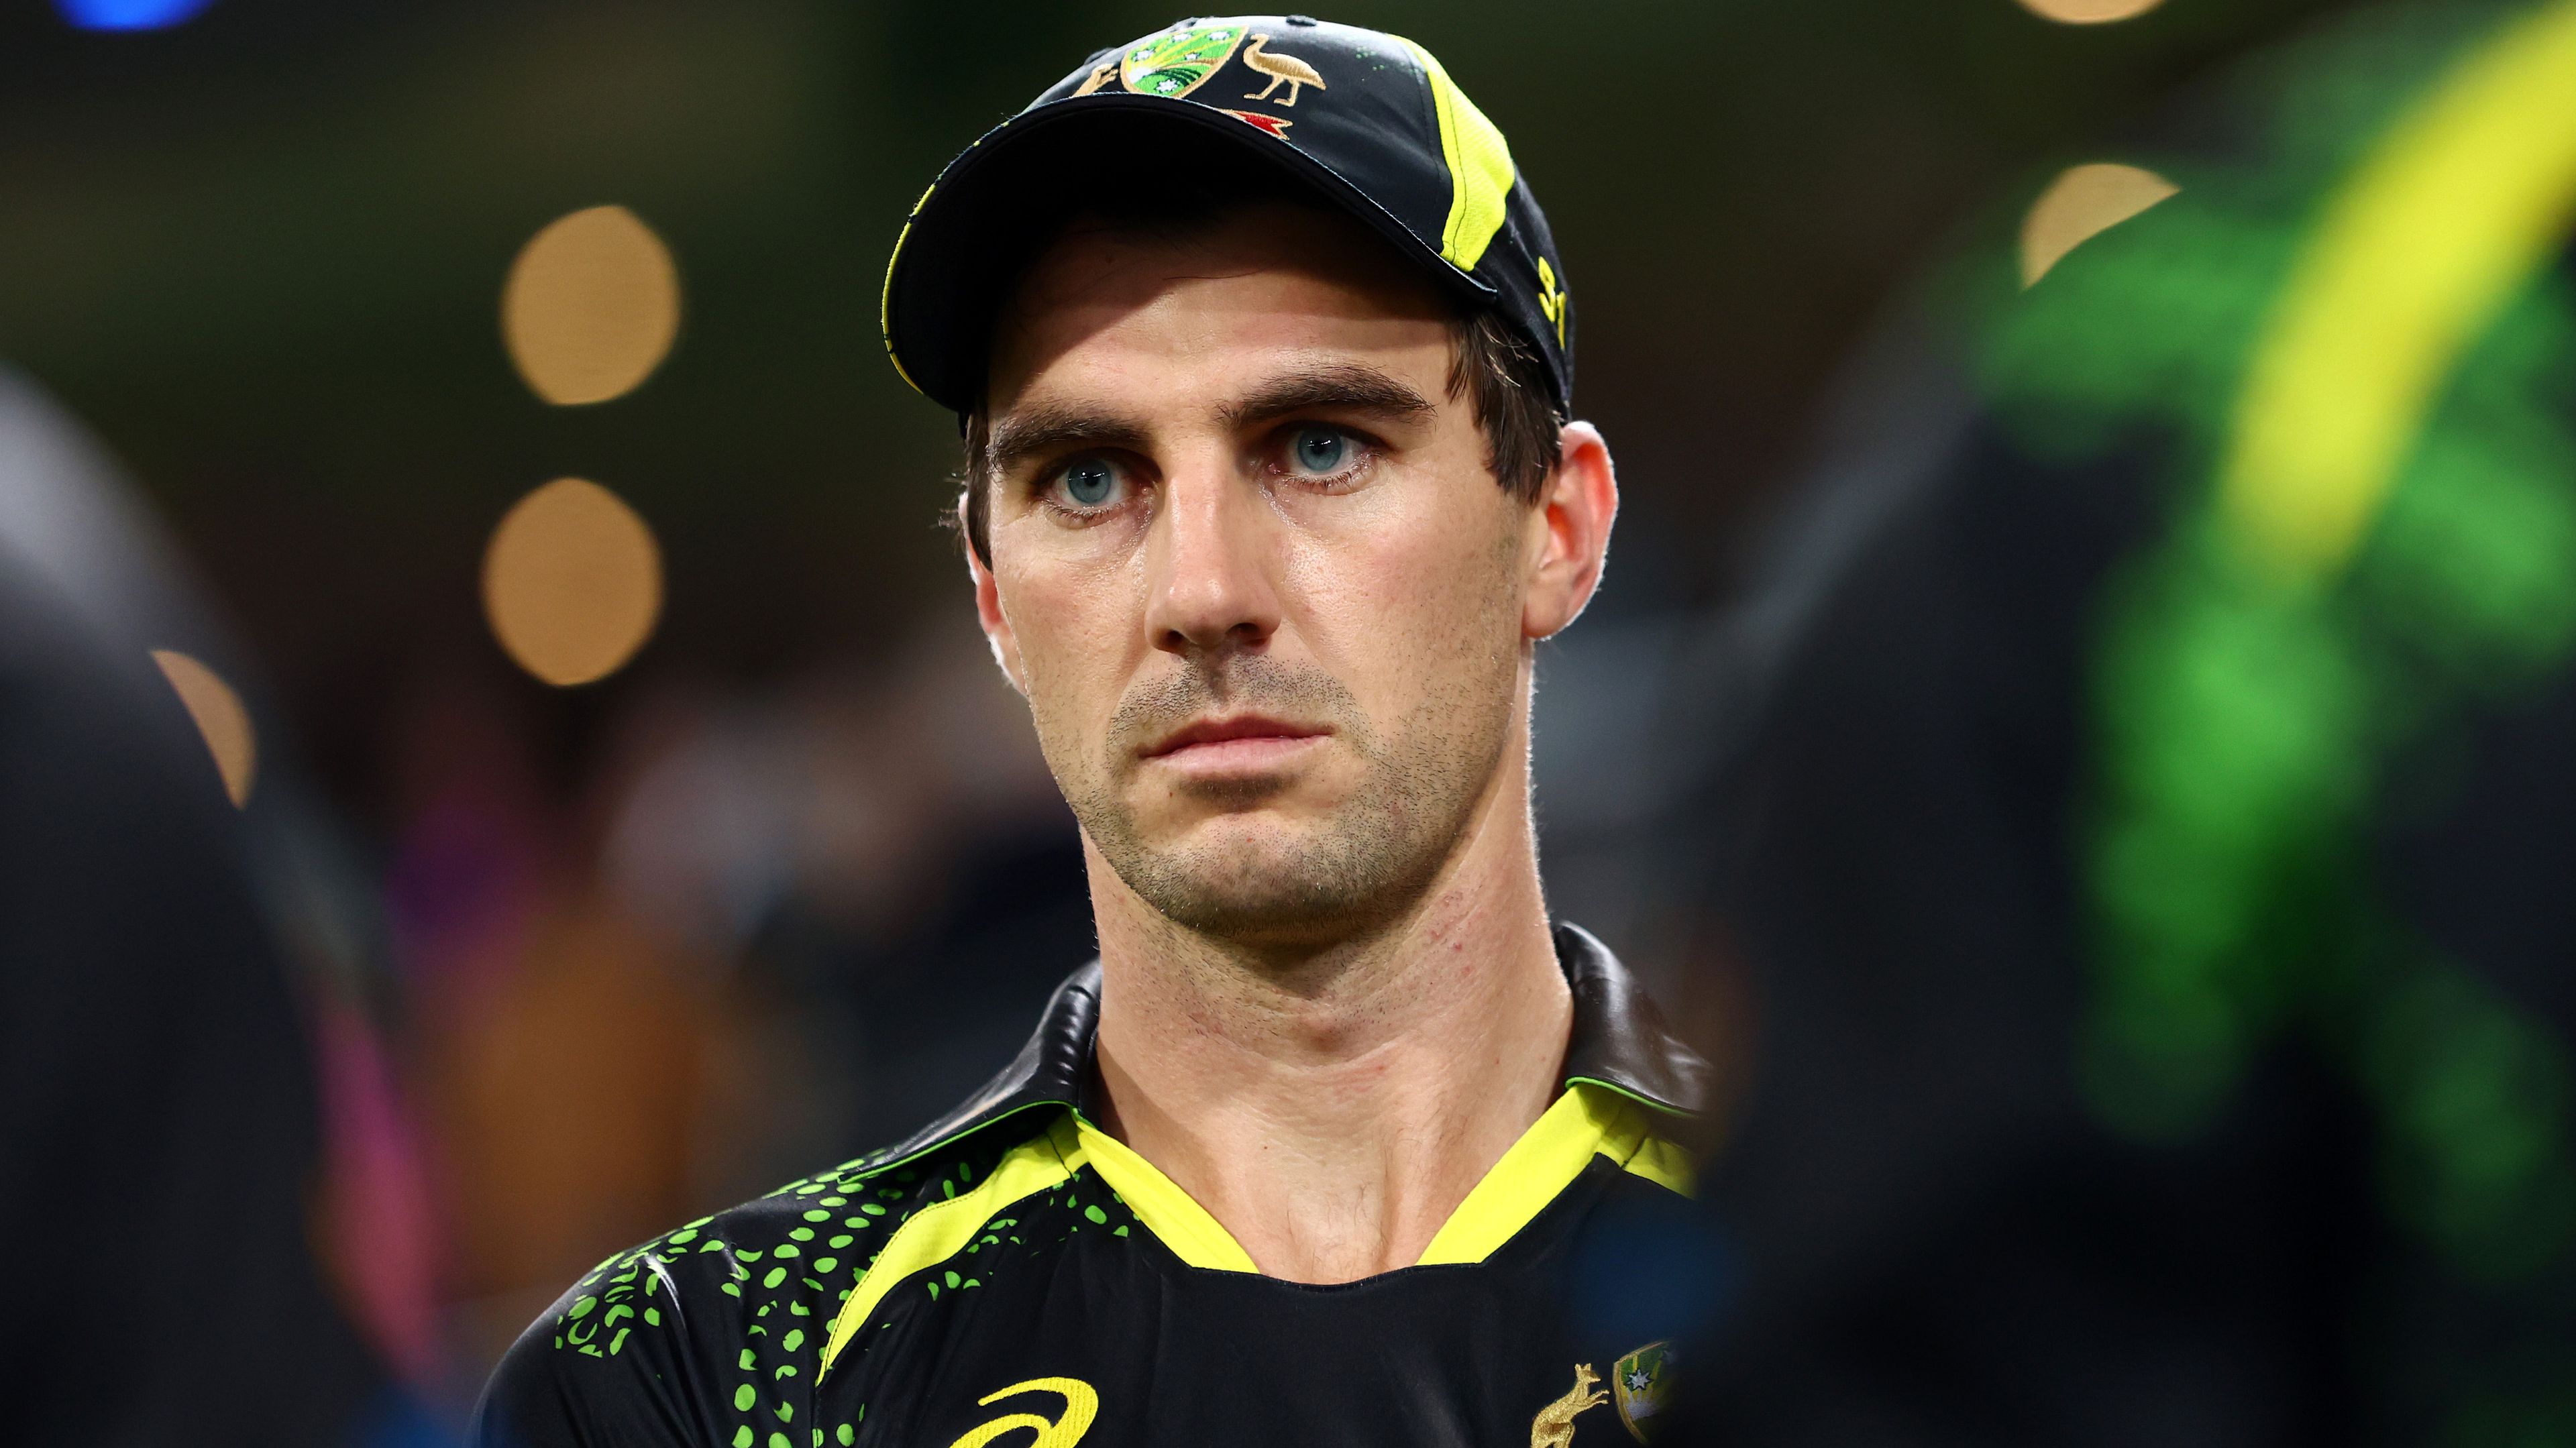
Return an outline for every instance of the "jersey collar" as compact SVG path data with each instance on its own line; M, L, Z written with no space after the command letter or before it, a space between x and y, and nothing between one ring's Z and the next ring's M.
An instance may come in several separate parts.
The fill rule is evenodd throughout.
M1578 925L1558 924L1553 939L1573 995L1573 1023L1564 1070L1565 1085L1588 1080L1667 1113L1692 1117L1707 1108L1713 1072L1710 1063L1669 1031L1659 1010L1630 972L1600 940Z
M1670 1033L1653 1001L1607 946L1579 926L1561 923L1552 932L1556 951L1572 992L1573 1022L1563 1074L1566 1085L1589 1081L1663 1112L1689 1117L1705 1109L1712 1071L1707 1061ZM1100 1003L1101 964L1096 960L1075 971L1053 995L1036 1031L1008 1067L958 1107L896 1145L870 1155L863 1170L889 1169L1007 1118L1041 1108L1070 1108L1088 1119L1100 1120L1097 1073L1092 1066Z

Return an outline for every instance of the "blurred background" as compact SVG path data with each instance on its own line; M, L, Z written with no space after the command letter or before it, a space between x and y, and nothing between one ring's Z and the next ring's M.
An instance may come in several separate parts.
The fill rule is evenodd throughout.
M2562 0L1848 0L1840 6L1381 0L1331 14L1422 41L1508 134L1570 260L1584 412L1613 440L1626 506L1603 596L1542 658L1536 766L1550 901L1625 956L1724 1068L1702 1242L1678 1249L1702 1337L1692 1432L1724 1442L2576 1443L2576 1135L2569 1123L2576 844L2576 8ZM28 1441L447 1442L498 1351L573 1277L613 1249L909 1131L999 1068L1091 939L1071 823L973 626L947 503L957 432L882 362L874 306L899 220L946 158L1090 53L1175 18L1125 3L887 0L22 0L0 7L0 711L0 1216L106 1336L153 1312L234 1304L183 1383L141 1384L27 1289L0 1337L0 1378L30 1375Z

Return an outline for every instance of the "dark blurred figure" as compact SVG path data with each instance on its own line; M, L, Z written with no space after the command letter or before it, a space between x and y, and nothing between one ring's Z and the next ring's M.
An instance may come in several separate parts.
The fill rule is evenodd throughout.
M315 1253L337 1183L325 1180L317 1074L260 859L202 733L150 645L185 645L191 660L223 657L158 560L146 528L73 428L25 383L0 372L0 1233L14 1246L6 1305L0 1312L0 1439L13 1444L331 1444L399 1440L416 1424L387 1398L390 1375L328 1290ZM377 1238L365 1250L399 1255L403 1242Z
M1948 277L1929 313L1968 319L1961 351L1938 328L1899 329L1869 362L1758 595L1731 627L1715 719L1739 728L1711 806L1726 815L1724 917L1755 982L1750 1073L1707 1189L1738 1277L1721 1328L1698 1355L1695 1441L1730 1445L2576 1443L2576 1138L2569 1112L2576 970L2576 283L2564 249L2576 174L2576 8L2565 3L2376 11L2256 65L2133 150L2181 191L2014 278L1995 246Z

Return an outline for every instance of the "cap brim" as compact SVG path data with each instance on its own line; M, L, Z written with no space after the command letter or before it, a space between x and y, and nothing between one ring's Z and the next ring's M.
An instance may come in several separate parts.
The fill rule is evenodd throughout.
M1013 273L1060 220L1080 209L1081 196L1116 186L1151 185L1160 154L1188 139L1211 138L1267 163L1380 235L1470 302L1491 298L1496 289L1443 259L1437 241L1426 241L1352 183L1294 145L1222 110L1191 102L1120 92L1104 92L1055 101L1022 113L987 134L949 166L904 227L885 275L881 317L886 347L897 369L917 391L962 415L980 403L994 316Z

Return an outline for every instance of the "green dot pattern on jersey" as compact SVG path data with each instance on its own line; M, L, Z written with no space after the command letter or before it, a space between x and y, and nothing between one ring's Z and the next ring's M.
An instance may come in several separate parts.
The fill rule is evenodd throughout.
M626 1349L625 1334L635 1323L647 1330L674 1330L685 1315L679 1300L681 1281L714 1278L720 1291L740 1299L749 1344L740 1349L729 1403L739 1421L726 1441L734 1448L809 1448L781 1429L795 1419L796 1407L779 1394L791 1384L812 1381L831 1315L859 1280L878 1248L910 1216L916 1191L905 1189L906 1204L891 1211L858 1198L879 1188L866 1157L828 1173L784 1186L743 1210L699 1219L638 1248L612 1256L583 1277L554 1322L553 1347L595 1358L613 1357ZM800 1246L829 1224L835 1255L801 1260ZM852 1424L812 1429L814 1440L854 1441ZM950 1164L951 1178L975 1176L978 1164L970 1159ZM803 1202L802 1213L779 1214L768 1206Z
M795 1427L798 1404L787 1395L816 1385L833 1318L890 1238L917 1211L968 1192L1027 1131L980 1132L949 1147L891 1168L879 1154L785 1186L735 1210L704 1218L600 1263L578 1282L552 1323L552 1345L565 1353L606 1360L633 1349L630 1333L684 1331L683 1283L737 1300L723 1308L743 1334L726 1400L736 1421L723 1441L736 1448L819 1448L824 1443L853 1444L857 1421ZM1088 1167L1041 1197L1007 1206L957 1257L922 1275L916 1287L932 1298L980 1289L1006 1254L1050 1250L1086 1230L1126 1238L1137 1219ZM1024 1241L1022 1228L1032 1219L1066 1224L1038 1241Z

